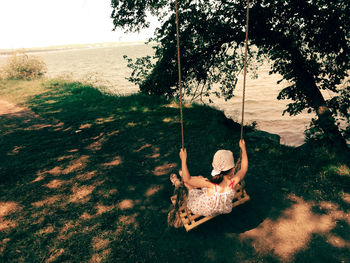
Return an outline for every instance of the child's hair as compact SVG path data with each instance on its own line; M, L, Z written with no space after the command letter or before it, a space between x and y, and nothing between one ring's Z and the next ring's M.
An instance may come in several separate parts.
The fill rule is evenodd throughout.
M220 174L214 176L209 178L208 180L212 183L216 184L220 184L223 181L224 177L225 176L229 174L234 168L232 168L226 171L221 171Z

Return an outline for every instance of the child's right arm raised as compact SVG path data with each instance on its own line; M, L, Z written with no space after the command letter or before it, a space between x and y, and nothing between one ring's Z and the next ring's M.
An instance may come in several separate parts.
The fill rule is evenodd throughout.
M240 170L234 175L234 177L237 181L236 180L236 184L242 180L246 174L248 170L248 158L246 149L245 142L242 138L239 142L239 145L242 153L241 166Z
M179 156L181 160L182 173L183 181L188 184L196 188L197 187L201 188L205 187L212 188L213 186L213 184L211 183L206 179L200 176L191 176L188 169L187 162L187 150L184 148L183 147L180 151Z

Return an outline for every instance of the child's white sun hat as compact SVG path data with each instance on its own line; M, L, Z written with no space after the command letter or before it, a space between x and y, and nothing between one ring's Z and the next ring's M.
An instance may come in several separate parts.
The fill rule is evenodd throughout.
M214 176L218 175L219 174L224 171L227 171L233 168L234 166L234 160L233 153L229 150L218 150L214 155L212 165L213 169L211 175Z

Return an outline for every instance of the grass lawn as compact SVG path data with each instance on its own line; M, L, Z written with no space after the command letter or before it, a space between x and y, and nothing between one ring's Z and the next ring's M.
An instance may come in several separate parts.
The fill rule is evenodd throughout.
M21 107L0 112L0 262L350 262L350 163L320 146L307 145L297 148L282 146L266 134L248 127L245 132L245 137L250 164L246 180L246 189L251 198L249 202L235 209L231 214L219 216L187 234L183 228L177 229L167 227L167 214L173 190L168 176L180 168L178 154L180 143L179 111L175 103L162 99L139 94L123 97L109 96L90 86L79 83L60 80L34 80L30 81L0 81L0 98ZM184 110L185 140L189 156L189 169L192 174L209 175L211 170L211 159L217 149L224 148L233 150L235 157L239 156L238 145L240 130L239 125L227 120L223 113L212 108L198 105L188 105Z

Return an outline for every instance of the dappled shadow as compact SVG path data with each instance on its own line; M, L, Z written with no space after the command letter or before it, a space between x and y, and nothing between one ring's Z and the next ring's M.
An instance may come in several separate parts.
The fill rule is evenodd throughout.
M117 166L121 164L122 162L121 157L119 156L115 156L117 157L114 157L111 159L112 160L106 163L103 163L103 166L111 167L113 166Z
M337 209L337 207L332 203L322 202L316 205L327 210L327 213L322 215L316 214L311 211L312 206L316 206L315 202L306 202L302 199L293 195L289 197L293 201L293 205L283 211L281 216L276 220L267 219L261 224L258 227L239 235L240 240L252 239L252 244L259 253L274 253L283 261L290 261L296 253L307 246L313 235L326 235L331 243L336 240L339 241L345 246L346 241L329 233L335 226L338 220L347 220L350 225L350 218L342 211Z
M94 237L92 240L92 244L91 244L94 251L94 254L93 254L91 259L90 262L103 262L107 260L111 252L109 236L108 232L104 233L103 232L101 236Z
M37 201L32 203L32 206L39 208L43 206L49 206L54 204L62 200L62 196L60 195L53 195L55 196L50 196L42 200Z
M330 256L339 260L348 257L350 193L344 184L337 186L336 191L344 191L341 196L329 195L314 201L315 193L310 194L307 188L321 189L309 182L315 180L314 174L321 174L324 165L305 175L307 160L304 155L298 156L295 149L280 146L268 140L258 140L248 132L247 141L251 165L246 180L246 188L251 199L248 203L234 209L231 214L220 216L189 233L181 229L168 228L166 219L173 189L169 181L169 175L179 169L178 156L180 137L177 106L157 98L151 98L140 95L116 98L102 95L97 91L79 84L74 87L61 87L57 83L49 91L28 101L31 110L22 109L14 115L9 113L0 116L2 165L0 169L0 260L9 261L20 258L24 261L35 259L41 262L174 262L229 262L263 262L291 261L296 258L305 258L305 254L318 252L317 247L331 246ZM236 158L239 152L232 134L239 134L240 128L226 119L222 113L197 106L185 107L186 140L188 145L190 171L195 175L209 175L212 155L219 148L234 149ZM348 165L342 164L336 168L344 183L349 182ZM307 176L311 178L305 186L301 176ZM188 248L184 254L183 247Z
M6 219L6 217L21 210L21 208L16 202L10 201L8 202L0 202L0 231L8 231L14 228L18 225L18 222L16 220Z
M156 169L153 170L153 174L157 176L161 176L169 174L170 172L174 170L175 167L177 167L177 164L175 163L170 163L166 162L154 168Z

